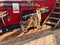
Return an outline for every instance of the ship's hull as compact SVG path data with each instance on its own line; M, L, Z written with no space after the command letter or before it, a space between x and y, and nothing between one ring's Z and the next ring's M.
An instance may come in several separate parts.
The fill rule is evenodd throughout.
M1 17L0 20L0 28L1 30L4 29L2 30L8 29L19 28L20 27L19 23L20 24L21 17L26 14L34 13L36 9L36 7L19 7L19 13L13 13L12 3L24 4L25 3L27 4L27 2L6 2L8 1L4 2L0 2L2 5L2 3L5 4L11 4L9 7L9 5L1 7L0 6L0 11L8 11L10 17L10 21L6 20L5 22L5 26L1 21ZM41 5L43 4L47 4L45 5L48 6L49 10L49 12L44 14L42 14L42 18L43 20L46 19L46 18L50 13L55 3L55 0L51 0L47 1L42 1L38 2L40 1L34 2L32 3L37 4L39 4L40 6L39 8L43 7Z

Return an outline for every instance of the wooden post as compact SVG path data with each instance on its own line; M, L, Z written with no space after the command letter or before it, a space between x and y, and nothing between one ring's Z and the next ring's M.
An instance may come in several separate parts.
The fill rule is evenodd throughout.
M38 20L38 24L37 28L41 27L40 26L41 19L41 15L40 8L37 8L36 10L36 14L38 19L36 20Z

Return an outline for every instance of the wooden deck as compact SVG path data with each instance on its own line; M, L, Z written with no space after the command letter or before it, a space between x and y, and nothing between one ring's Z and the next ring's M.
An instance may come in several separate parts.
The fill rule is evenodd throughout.
M20 29L16 29L13 31L12 32L8 32L0 36L0 45L29 45L27 44L32 45L33 42L33 44L37 42L38 43L34 45L59 45L58 44L60 41L59 42L60 37L59 39L60 29L58 29L54 31L53 32L50 28L50 31L47 27L47 29L39 30L41 29L35 30L36 29L31 29L29 32L25 33L21 32L21 30ZM41 41L41 44L40 43ZM51 43L52 44L50 44L50 43Z

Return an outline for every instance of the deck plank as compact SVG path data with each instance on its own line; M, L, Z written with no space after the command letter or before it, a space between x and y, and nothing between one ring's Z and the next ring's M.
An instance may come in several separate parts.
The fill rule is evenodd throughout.
M19 30L15 30L11 32L8 32L0 36L0 41L4 40L5 39L13 34Z

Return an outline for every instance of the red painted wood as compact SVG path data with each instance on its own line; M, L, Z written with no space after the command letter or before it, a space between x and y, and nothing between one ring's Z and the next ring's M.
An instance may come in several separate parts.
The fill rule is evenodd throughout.
M34 10L35 12L36 8L28 8L24 7L26 8L22 8L18 9L20 10L20 13L15 13L14 15L13 10L11 7L6 8L2 7L0 7L0 11L4 11L5 10L9 12L9 16L11 17L10 22L6 20L5 23L7 24L5 26L11 26L9 25L19 24L21 17L24 12L22 11L27 10ZM46 4L49 8L50 9L49 13L43 14L42 15L42 19L45 19L49 14L54 5L55 1L56 0L50 0L49 1L45 1L35 2L32 3L36 4L40 4L38 5ZM0 28L3 27L4 27L4 26L1 22L0 24ZM28 3L26 2L18 2L19 4L24 3ZM5 3L4 1L3 3ZM8 1L7 3L9 3ZM12 1L11 3L13 3ZM42 7L41 5L40 7ZM0 19L1 21L1 17Z

